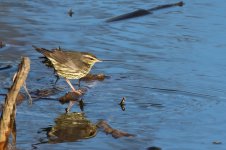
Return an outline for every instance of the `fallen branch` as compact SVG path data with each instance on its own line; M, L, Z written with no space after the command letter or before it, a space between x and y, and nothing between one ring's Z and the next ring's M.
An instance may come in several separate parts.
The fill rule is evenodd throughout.
M133 18L142 16L150 14L152 14L152 12L157 10L173 7L178 6L182 6L185 4L182 1L181 2L169 4L161 5L155 7L150 9L139 9L135 11L128 13L124 14L114 17L111 18L106 20L106 22L111 22L123 20Z
M13 80L13 84L9 90L9 91L5 99L5 101L4 108L3 108L0 120L0 149L3 150L7 148L8 142L8 138L11 132L14 131L13 135L13 139L16 140L15 129L15 121L16 103L16 99L21 87L24 83L27 77L28 73L30 69L30 60L28 57L24 57L22 60L20 65L19 66L17 74L14 81ZM15 141L12 142L15 143Z

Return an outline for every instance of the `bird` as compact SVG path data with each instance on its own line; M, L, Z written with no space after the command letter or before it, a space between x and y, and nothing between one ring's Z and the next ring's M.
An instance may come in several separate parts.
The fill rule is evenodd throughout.
M37 51L45 56L52 64L54 68L54 69L59 76L65 78L66 81L71 88L73 92L80 95L83 93L79 90L76 90L72 84L71 85L70 79L79 79L87 75L90 71L94 64L98 62L103 62L94 55L92 54L87 52L71 51L62 51L62 48L50 50L44 48L40 48L33 45L31 46Z

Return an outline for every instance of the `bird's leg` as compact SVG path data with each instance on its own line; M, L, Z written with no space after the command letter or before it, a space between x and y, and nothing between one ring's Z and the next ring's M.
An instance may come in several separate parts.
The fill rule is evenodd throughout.
M82 80L78 79L78 87L80 87L80 83L82 83L80 81Z
M56 84L60 78L57 74L56 76L56 80L54 84L55 86Z
M80 90L76 90L72 84L71 84L70 80L65 78L67 83L68 83L74 93L79 95L80 96L84 93ZM78 99L77 98L73 101L70 101L68 107L67 109L66 107L66 113L68 113L69 112L71 108Z
M71 83L70 80L66 79L66 81L69 85L71 87L72 91L80 95L81 95L81 92L75 89Z
M77 101L70 101L68 107L65 109L67 114L68 112L69 114L70 110L75 103Z

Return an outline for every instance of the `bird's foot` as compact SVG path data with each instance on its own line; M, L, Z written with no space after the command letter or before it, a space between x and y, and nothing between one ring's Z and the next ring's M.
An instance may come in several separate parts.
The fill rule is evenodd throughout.
M77 89L79 90L75 90L71 91L73 92L77 95L80 96L84 94L86 92L82 89Z

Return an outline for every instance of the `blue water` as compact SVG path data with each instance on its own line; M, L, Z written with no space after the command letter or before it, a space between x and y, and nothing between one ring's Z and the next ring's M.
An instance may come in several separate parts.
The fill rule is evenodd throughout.
M28 89L32 91L38 89L51 88L55 79L53 71L43 65L38 57L42 56L30 46L34 45L51 49L59 46L68 49L91 52L99 58L115 60L96 64L91 73L103 73L111 77L103 81L82 82L82 86L90 88L84 97L85 105L84 112L89 120L94 123L103 118L114 128L137 135L132 138L125 137L116 139L100 131L94 138L72 142L53 144L38 144L36 149L145 149L152 146L160 147L165 150L187 150L226 149L226 136L225 132L226 120L225 116L226 96L226 50L225 14L226 4L224 0L214 1L191 1L185 0L185 6L156 11L151 15L118 22L106 23L105 19L141 8L147 9L162 4L176 2L172 0L132 1L127 0L109 1L54 1L0 1L0 39L8 45L0 50L0 64L10 64L14 66L8 70L0 71L1 93L7 93L4 88L10 86L12 77L22 56L28 56L31 60L31 69L27 81ZM33 144L39 143L41 139L47 140L46 134L38 131L54 124L54 119L62 114L67 105L61 105L58 101L38 100L31 107L26 101L17 107L17 149L32 149ZM51 97L57 98L71 90L62 78L56 85L64 89ZM118 104L122 97L126 97L126 110L122 111ZM70 8L75 12L70 18L67 13ZM80 111L79 107L75 105L73 111ZM223 144L213 144L214 141L219 141Z

